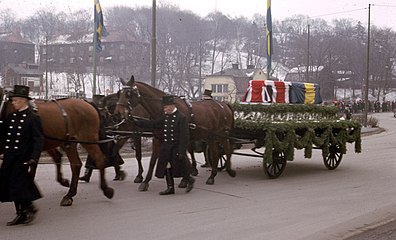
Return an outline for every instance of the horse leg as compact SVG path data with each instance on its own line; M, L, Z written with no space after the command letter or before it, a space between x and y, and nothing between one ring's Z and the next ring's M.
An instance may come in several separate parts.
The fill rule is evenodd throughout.
M234 177L236 176L236 172L231 167L231 158L233 150L232 145L228 139L227 140L223 142L224 153L226 154L226 159L225 166L226 170L229 175L229 176Z
M138 136L133 138L134 147L135 151L135 157L137 161L138 165L138 175L135 177L134 182L135 183L142 183L143 181L143 173L142 156L142 140L141 136Z
M208 152L207 156L209 157L209 161L211 166L211 174L208 179L207 178L206 184L211 185L213 185L215 181L214 179L217 174L218 168L217 169L219 159L218 157L217 144L215 141L211 140L208 142L208 146L207 150Z
M64 149L69 160L72 174L71 182L68 193L65 195L61 201L60 205L63 206L71 206L73 202L73 198L77 193L78 180L82 163L77 150L77 143L73 143L64 148Z
M160 141L155 138L153 138L152 149L152 154L150 159L149 168L146 177L142 183L139 186L138 190L141 191L147 191L149 186L149 181L151 181L155 165L157 160L159 156L160 146Z
M70 183L68 179L64 179L63 176L62 170L61 168L62 156L61 152L56 149L50 149L52 150L48 150L47 152L52 158L56 166L56 177L58 184L59 182L61 186L68 187L70 186Z
M198 175L197 164L194 153L193 145L192 147L191 143L188 149L188 151L191 157L192 167L193 165L192 173L190 173L194 176L197 176Z
M114 196L114 191L112 188L108 187L107 183L105 179L105 161L106 157L105 156L100 149L100 147L96 144L81 144L87 151L90 156L91 156L100 172L100 187L102 190L105 196L110 199ZM81 169L81 162L80 160L80 166L79 166ZM78 173L79 175L79 171L78 169ZM73 183L73 179L72 177L72 181ZM73 176L74 178L74 173Z

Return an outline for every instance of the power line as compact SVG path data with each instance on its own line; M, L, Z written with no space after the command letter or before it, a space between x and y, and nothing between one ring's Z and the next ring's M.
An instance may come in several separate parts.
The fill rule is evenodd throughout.
M371 5L377 7L377 6L381 7L385 7L396 8L396 5L386 5L373 4Z
M358 11L367 10L367 8L358 8L360 9L355 9L351 10L338 12L326 14L314 16L311 18L316 18L321 17L335 15L349 13Z

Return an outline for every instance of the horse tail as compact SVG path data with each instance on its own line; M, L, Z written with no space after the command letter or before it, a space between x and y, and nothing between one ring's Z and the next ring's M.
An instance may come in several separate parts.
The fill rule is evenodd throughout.
M234 110L231 103L227 102L226 101L226 105L229 109L230 110L232 115L231 116L231 127L230 132L233 128L234 129L235 120L234 117Z

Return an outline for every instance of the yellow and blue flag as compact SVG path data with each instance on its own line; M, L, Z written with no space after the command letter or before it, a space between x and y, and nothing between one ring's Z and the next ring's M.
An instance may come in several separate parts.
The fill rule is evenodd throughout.
M102 51L102 48L101 43L102 37L106 37L108 34L103 22L103 17L102 10L100 5L99 0L94 0L95 5L94 6L94 18L95 30L94 38L96 38L96 51L98 52Z
M272 53L273 53L272 46L272 24L271 5L271 0L267 0L267 5L266 24L266 30L267 48L267 73L269 77L271 73L271 69Z

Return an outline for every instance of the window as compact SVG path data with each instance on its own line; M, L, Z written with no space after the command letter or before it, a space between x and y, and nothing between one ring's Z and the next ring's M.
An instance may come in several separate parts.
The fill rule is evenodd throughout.
M75 63L75 58L73 57L71 58L70 59L70 63L73 63L71 64Z
M63 53L64 50L63 47L60 47L59 50L60 53Z
M29 78L25 77L21 77L21 84L23 85L27 85L27 79Z
M212 92L215 93L227 93L228 91L228 84L212 84Z
M223 96L214 96L213 99L219 101L225 101L225 97Z
M73 54L75 51L75 47L74 46L70 46L70 50Z
M120 46L120 50L124 50L125 48L125 44L121 44Z
M93 46L89 46L89 52L92 52L93 50Z
M43 47L42 52L42 54L45 54L43 55L47 54L47 50L46 47Z

